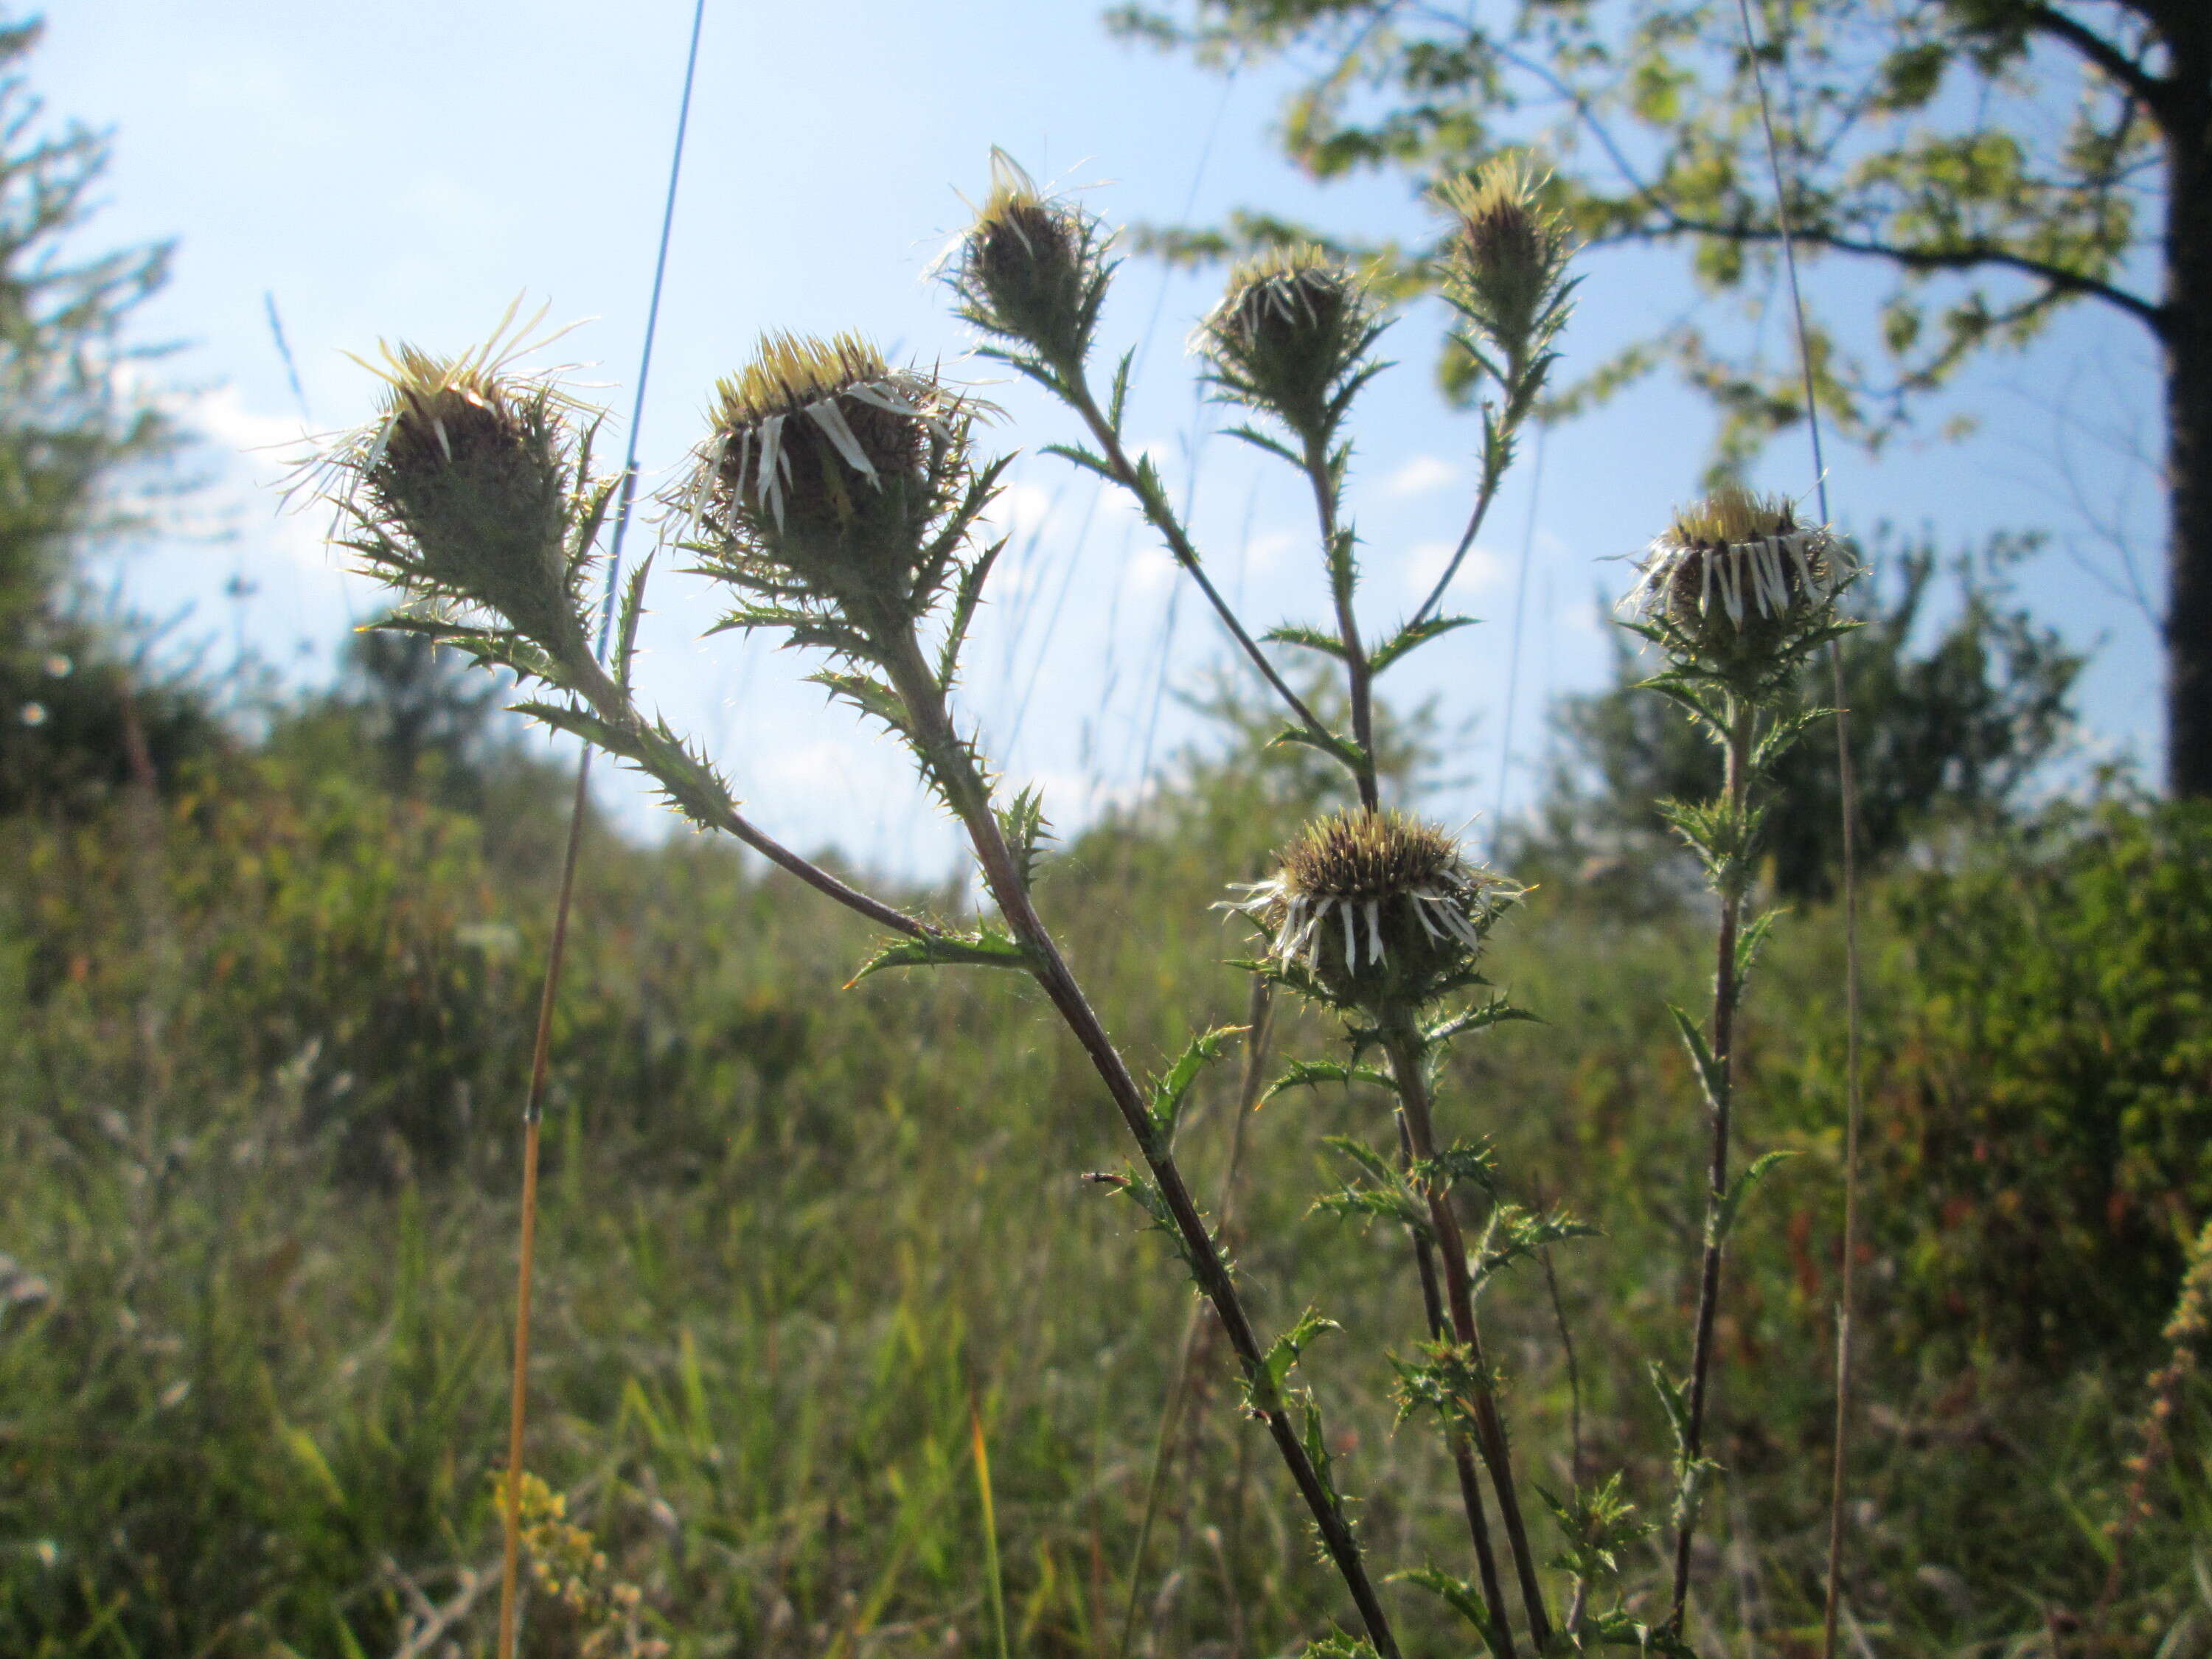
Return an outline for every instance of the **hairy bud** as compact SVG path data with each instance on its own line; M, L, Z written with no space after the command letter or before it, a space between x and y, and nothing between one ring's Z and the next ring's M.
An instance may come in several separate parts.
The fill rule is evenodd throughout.
M1273 250L1242 263L1233 270L1222 299L1200 323L1193 338L1194 347L1207 362L1213 383L1230 398L1273 413L1300 436L1323 442L1342 419L1353 393L1372 371L1367 354L1384 326L1362 277L1316 246L1304 245Z

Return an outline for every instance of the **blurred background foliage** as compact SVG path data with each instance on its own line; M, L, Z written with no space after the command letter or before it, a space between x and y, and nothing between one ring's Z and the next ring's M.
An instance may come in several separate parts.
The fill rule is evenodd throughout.
M100 153L85 137L0 160L0 1653L376 1656L489 1650L520 1095L568 789L566 766L512 731L494 687L404 638L357 635L332 690L247 709L236 684L159 666L149 630L88 598L72 562L162 483L177 434L114 392L122 319L161 276L158 249L64 270L44 257L78 214ZM871 943L854 919L691 836L643 844L595 825L554 1039L532 1465L568 1506L532 1534L590 1592L532 1603L529 1652L849 1656L980 1651L988 1637L970 1413L987 1436L1015 1650L1071 1657L1114 1652L1168 1369L1191 1304L1163 1249L1082 1175L1119 1151L1086 1066L1039 1006L1000 977L847 980ZM2008 598L2014 546L1947 565L1924 541L1886 554L1850 659L1869 822L1867 1299L1852 1616L1874 1651L2201 1655L2212 1642L2208 1398L2185 1392L2124 1559L2114 1533L2185 1244L2212 1206L2212 815L2103 781L2051 799L2077 662ZM1617 688L1560 707L1563 754L1542 811L1505 842L1510 869L1541 885L1496 943L1496 976L1542 1019L1460 1054L1444 1094L1455 1133L1492 1137L1525 1201L1571 1203L1606 1233L1491 1291L1524 1459L1546 1486L1619 1469L1647 1504L1667 1490L1663 1429L1641 1359L1681 1346L1697 1239L1698 1114L1662 1003L1696 998L1704 904L1655 824L1653 799L1711 787L1624 655ZM1747 1033L1749 1150L1796 1149L1741 1231L1723 1347L1715 1522L1692 1633L1705 1650L1808 1652L1818 1625L1844 1048L1831 789L1817 743L1770 840L1769 885L1801 911L1774 944ZM1329 780L1229 684L1193 688L1218 732L1143 803L1073 835L1048 866L1041 901L1136 1061L1243 1012L1243 938L1210 907L1328 794ZM1244 1123L1241 1258L1267 1322L1316 1304L1354 1330L1315 1364L1362 1527L1394 1558L1453 1559L1449 1474L1387 1420L1384 1346L1408 1342L1418 1316L1370 1238L1306 1212L1332 1180L1320 1137L1383 1127L1378 1099L1335 1090L1283 1098ZM1235 1408L1223 1354L1206 1346L1139 1595L1139 1651L1264 1655L1324 1631L1335 1608L1273 1467ZM1401 799L1459 757L1422 710L1389 719L1382 746ZM1217 1076L1182 1133L1208 1188L1236 1132ZM1414 1651L1452 1651L1431 1608L1401 1598ZM1279 1052L1320 1057L1336 1036L1293 1020ZM910 897L955 911L964 887Z

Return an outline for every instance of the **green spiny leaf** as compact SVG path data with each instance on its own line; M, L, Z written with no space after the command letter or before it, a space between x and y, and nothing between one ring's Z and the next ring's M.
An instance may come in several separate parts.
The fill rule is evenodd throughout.
M1438 616L1407 625L1377 647L1370 657L1370 672L1377 675L1410 653L1433 640L1466 626L1475 625L1477 618L1455 616L1447 617Z
M1692 1060L1710 1109L1717 1111L1728 1091L1728 1079L1711 1052L1704 1031L1692 1018L1677 1006L1669 1003L1667 1006L1676 1024L1678 1031Z
M1154 1131L1163 1147L1171 1145L1182 1105L1201 1070L1223 1054L1230 1039L1243 1034L1246 1027L1224 1025L1195 1035L1168 1073L1154 1080L1149 1109Z
M959 934L936 933L896 938L887 942L847 981L847 989L878 972L895 968L951 965L969 965L1021 970L1030 968L1032 961L1019 943L1001 930L988 925L974 932Z
M1768 1152L1755 1159L1736 1175L1712 1213L1711 1229L1715 1243L1724 1242L1732 1231L1742 1203L1750 1192L1774 1166L1799 1154L1790 1148Z

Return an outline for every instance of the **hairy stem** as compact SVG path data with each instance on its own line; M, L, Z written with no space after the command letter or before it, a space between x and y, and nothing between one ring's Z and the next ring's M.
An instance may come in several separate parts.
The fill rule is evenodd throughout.
M1340 530L1336 481L1328 463L1324 436L1316 434L1305 440L1304 465L1313 492L1325 559L1329 571L1339 639L1344 657L1354 741L1362 757L1354 774L1361 805L1369 811L1377 811L1380 805L1374 747L1371 698L1372 669L1362 641L1352 603L1353 586L1347 550L1340 569L1338 550Z
M1398 1650L1355 1535L1309 1455L1288 1411L1265 1385L1264 1355L1228 1266L1173 1157L1153 1129L1147 1102L1036 909L990 804L989 793L970 751L954 730L944 693L908 624L878 633L884 669L907 708L918 754L967 831L990 893L1012 933L1030 954L1031 973L1090 1059L1137 1144L1178 1233L1195 1279L1212 1306L1253 1389L1253 1401L1314 1518L1324 1547L1352 1596L1370 1641L1382 1659L1398 1659Z
M1684 1620L1697 1513L1693 1493L1688 1489L1702 1453L1708 1382L1719 1292L1723 1245L1719 1223L1729 1178L1735 1024L1739 986L1736 957L1742 897L1748 872L1741 841L1755 707L1732 694L1729 702L1724 787L1735 847L1722 866L1711 1048L1717 1078L1710 1117L1711 1131L1705 1225L1683 1452L1686 1485L1676 1540L1670 1627L1679 1635Z
M1496 1659L1516 1659L1510 1622L1503 1613L1504 1601L1475 1462L1475 1453L1471 1436L1464 1425L1454 1425L1448 1437L1463 1508L1468 1522L1485 1603L1492 1609L1500 1645ZM1450 1336L1431 1245L1425 1235L1411 1233L1417 1277L1421 1291L1426 1328L1432 1340L1443 1341ZM1415 1158L1410 1130L1402 1108L1397 1114L1403 1162L1409 1168Z
M1534 1648L1540 1655L1548 1648L1551 1638L1549 1620L1520 1505L1507 1436L1481 1345L1464 1237L1447 1185L1433 1178L1422 1183L1442 1268L1446 1305L1455 1340L1465 1350L1478 1382L1472 1408L1476 1441L1495 1493ZM1402 1026L1382 1033L1413 1154L1418 1160L1433 1160L1437 1152L1419 1034ZM1493 1606L1493 1616L1502 1626L1507 1619L1503 1606Z

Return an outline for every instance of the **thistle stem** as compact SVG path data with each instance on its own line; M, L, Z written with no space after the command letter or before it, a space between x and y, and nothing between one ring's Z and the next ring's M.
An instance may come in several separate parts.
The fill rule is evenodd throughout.
M1742 897L1747 875L1742 837L1755 705L1730 694L1727 712L1724 787L1735 846L1722 867L1720 920L1717 935L1714 997L1711 1042L1715 1078L1705 1235L1684 1443L1684 1487L1676 1540L1670 1628L1679 1635L1684 1620L1697 1515L1692 1485L1702 1451L1709 1376L1719 1292L1723 1245L1719 1223L1729 1179L1735 1024L1740 981L1736 957Z
M1431 1177L1422 1184L1442 1267L1445 1299L1455 1340L1464 1349L1478 1383L1471 1405L1476 1441L1494 1490L1535 1651L1541 1655L1550 1645L1550 1624L1519 1504L1507 1436L1483 1352L1474 1308L1466 1244L1447 1186ZM1382 1032L1411 1146L1417 1160L1433 1160L1437 1155L1431 1109L1419 1035L1402 1025ZM1506 1620L1503 1607L1493 1603L1493 1616L1502 1626Z
M1486 451L1482 476L1471 514L1462 536L1440 576L1413 615L1408 627L1417 627L1440 609L1443 597L1474 542L1501 484L1507 468L1503 459Z
M1097 405L1080 364L1054 369L1055 388L1081 418L1098 445L1115 480L1132 495L1182 568L1193 578L1229 633L1268 684L1310 735L1327 740L1332 734L1282 678L1206 574L1195 548L1171 507L1144 478L1130 460L1115 430Z
M1495 1659L1516 1659L1510 1619L1503 1617L1504 1597L1478 1475L1472 1438L1464 1423L1453 1425L1448 1439L1486 1606L1492 1609L1500 1647ZM1418 1231L1411 1234L1416 1270L1422 1296L1425 1325L1432 1341L1444 1341L1450 1336L1431 1242ZM1403 1109L1397 1115L1403 1163L1410 1169L1416 1155Z
M1353 581L1348 548L1340 562L1338 550L1340 531L1336 481L1328 461L1325 434L1314 434L1304 440L1304 467L1312 488L1346 669L1354 741L1360 752L1360 763L1354 771L1361 805L1371 813L1380 808L1374 746L1371 700L1372 668L1364 647L1353 606Z
M1030 958L1030 972L1091 1061L1136 1142L1178 1233L1196 1281L1212 1304L1254 1390L1254 1401L1315 1521L1325 1548L1346 1583L1379 1659L1398 1659L1399 1650L1350 1524L1317 1471L1282 1402L1258 1387L1266 1378L1264 1356L1227 1264L1190 1193L1171 1152L1153 1129L1146 1101L1036 909L990 804L988 791L970 750L956 735L943 690L920 648L909 623L874 630L883 666L908 713L917 753L968 832L992 897Z

